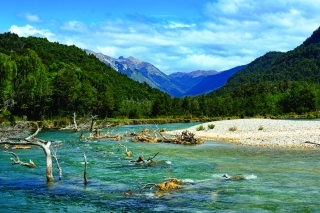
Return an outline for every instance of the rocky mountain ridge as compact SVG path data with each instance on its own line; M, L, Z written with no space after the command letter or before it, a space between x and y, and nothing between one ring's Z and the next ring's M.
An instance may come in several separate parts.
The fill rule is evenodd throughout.
M221 86L221 84L218 86L212 85L209 81L207 86L204 87L197 85L205 79L209 77L214 78L217 74L220 80L225 83L230 75L218 75L224 72L220 72L213 70L206 71L200 70L189 72L178 72L167 75L160 71L158 68L151 64L135 58L131 56L127 58L121 56L117 59L103 54L94 52L89 50L85 50L87 54L91 54L97 57L101 61L112 68L121 73L126 75L130 78L136 81L141 82L145 82L151 86L167 93L174 97L182 97L188 95L195 95L209 92Z

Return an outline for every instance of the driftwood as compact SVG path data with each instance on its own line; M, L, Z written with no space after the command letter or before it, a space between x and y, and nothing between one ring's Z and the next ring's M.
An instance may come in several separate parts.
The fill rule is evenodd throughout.
M148 157L148 159L146 159L144 158L144 154L143 150L140 156L139 156L137 160L130 160L130 162L135 162L133 163L141 164L145 166L155 166L160 164L165 161L159 161L159 162L154 160L154 158L160 153L158 152L152 157Z
M123 140L122 139L123 137L122 136L118 134L114 135L112 134L113 130L110 132L112 133L108 132L107 133L103 135L102 133L101 135L101 130L99 129L94 129L93 133L90 133L88 137L85 137L84 133L81 133L80 137L81 139L92 140L108 138L112 138L117 141Z
M127 137L133 137L139 135L137 133L133 132L129 133L127 132L122 136Z
M245 180L245 177L242 175L241 174L230 176L228 174L224 174L222 177L223 177L227 180L235 181L244 180Z
M80 129L78 127L76 120L76 113L74 113L72 117L74 125L74 129L72 130L76 131L79 131Z
M30 158L29 163L25 163L20 160L18 156L19 155L14 154L16 153L10 152L8 153L11 154L16 158L9 158L13 161L13 165L18 164L23 165L21 166L25 166L29 168L35 168L36 166L32 160Z
M188 131L188 130L184 130L186 131L181 132L181 135L177 135L176 140L174 143L178 143L186 145L192 145L199 144L203 144L204 140L200 138L196 138L195 135L196 134Z
M91 119L91 123L89 131L93 131L93 127L96 119L97 119L97 115L93 116L92 114Z
M30 149L31 147L32 146L20 145L13 145L11 149Z
M312 144L318 146L320 146L320 144L318 143L307 141L304 143Z
M65 127L61 127L60 130L67 130L80 131L85 129L90 131L90 132L94 131L96 125L95 122L97 119L97 115L85 116L78 120L79 124L78 122L77 124L76 113L73 113L73 117L72 115L71 118L72 122L67 126ZM108 124L107 122L107 118L106 118L99 124L99 128L103 128L112 126L112 124Z
M125 149L125 154L127 157L131 157L132 153L132 151L129 151L128 148L120 143L119 142L119 147L124 147Z
M153 157L149 157L147 160L147 162L151 162L149 163L156 162L153 160L159 153L158 151Z
M157 188L157 190L155 192L155 197L160 197L164 195L164 193L166 193L171 190L180 189L184 187L179 184L182 183L182 180L176 178L172 178L171 179L170 174L167 170L168 180L157 184L152 183L148 183L144 184L138 183L140 184L142 189L147 187L150 186L149 190L151 191L153 188Z
M59 163L58 158L56 152L57 151L52 151L52 156L55 160L59 171L59 180L62 180L62 169Z
M0 140L0 144L14 145L31 146L38 146L42 148L45 154L46 158L46 176L47 182L53 182L54 180L52 172L52 158L50 148L51 143L49 140L49 142L36 138L35 137L41 129L42 128L38 128L35 132L35 133L25 138L20 138L17 142L17 138L16 140L8 139L11 137L3 138Z
M137 160L133 160L129 161L132 162L141 163L141 162L145 163L144 157L144 153L142 149L142 152L140 156L139 156Z
M84 171L84 183L86 186L89 182L87 178L87 159L85 153L84 154L83 153L85 166Z
M67 126L59 129L62 130L68 130L79 131L80 129L77 124L76 119L76 113L73 113L72 119L73 123L74 124L70 124Z
M165 129L159 130L155 130L151 135L151 131L147 129L142 129L139 134L135 135L132 140L134 142L161 142L178 144L187 145L196 145L203 144L204 140L200 138L196 138L195 134L188 131L188 130L181 132L181 134L180 135L176 134L174 138L168 138L163 134L164 130ZM159 134L162 137L158 137Z
M170 176L170 172L168 171L167 170L168 181L167 181L157 184L159 192L160 191L166 191L172 189L178 189L183 188L182 186L177 183L179 183L183 182L179 179L175 178L171 178Z

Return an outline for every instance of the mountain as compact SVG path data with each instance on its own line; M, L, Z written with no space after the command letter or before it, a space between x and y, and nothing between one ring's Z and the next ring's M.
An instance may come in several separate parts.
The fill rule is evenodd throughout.
M237 66L237 67L224 71L216 73L218 74L203 76L202 80L195 85L188 91L185 94L185 95L194 96L210 92L219 88L226 84L227 80L235 73L246 67L246 65L241 65L243 66Z
M213 70L207 71L199 70L195 70L197 71L187 72L176 72L169 75L170 78L178 82L182 85L183 85L187 86L185 88L186 91L190 89L192 87L196 85L201 81L208 76L210 76L220 73L218 72Z
M176 81L171 79L157 68L153 65L147 62L142 61L131 56L127 58L122 57L122 56L117 59L98 53L89 50L85 50L87 54L91 54L95 56L100 60L120 73L127 75L130 78L136 81L141 82L145 82L154 88L157 88L171 95L172 96L176 96L181 97L184 93L183 89L183 85Z
M230 76L244 67L245 66L241 66L233 68L224 72L219 72L212 70L208 71L198 70L190 72L179 72L173 73L168 76L162 72L157 68L153 65L147 62L142 61L131 56L127 58L121 56L117 59L111 57L103 54L94 52L89 50L85 50L87 54L92 55L96 57L101 61L118 72L126 75L130 78L136 81L140 82L144 82L150 85L151 87L156 88L171 95L173 97L182 97L186 95L191 95L193 96L198 94L207 93L215 89L220 87L225 84ZM218 76L215 79L214 76Z

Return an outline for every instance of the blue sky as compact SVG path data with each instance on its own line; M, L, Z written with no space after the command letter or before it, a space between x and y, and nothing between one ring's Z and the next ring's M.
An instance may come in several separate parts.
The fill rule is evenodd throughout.
M74 45L116 58L120 56L127 57L131 56L153 64L163 72L167 74L174 72L189 72L195 70L214 70L221 71L249 63L258 57L263 55L269 51L289 51L299 45L320 26L320 2L313 0L197 0L96 0L87 1L65 0L46 1L40 0L12 0L2 2L0 9L0 33L10 31L16 33L20 36L31 36L46 37L50 41L56 41L63 44Z

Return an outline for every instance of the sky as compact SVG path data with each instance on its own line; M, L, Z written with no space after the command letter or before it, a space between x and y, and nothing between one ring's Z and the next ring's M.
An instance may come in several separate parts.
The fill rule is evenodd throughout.
M40 0L11 0L1 2L0 13L0 33L12 32L24 37L30 36L45 37L49 40L69 45L74 45L116 58L131 56L152 64L167 75L174 72L190 72L196 70L210 70L223 71L241 65L247 64L270 51L280 51L285 52L293 49L298 46L320 26L320 0L162 0L65 0L46 1Z

